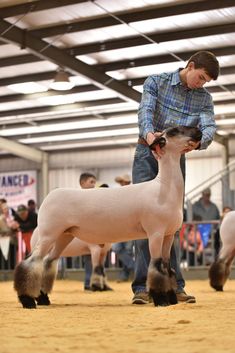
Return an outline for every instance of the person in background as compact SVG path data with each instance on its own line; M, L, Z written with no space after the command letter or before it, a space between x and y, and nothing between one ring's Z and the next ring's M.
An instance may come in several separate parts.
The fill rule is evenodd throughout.
M202 191L202 195L200 199L194 203L192 207L193 215L193 220L198 221L203 221L204 223L198 223L198 229L200 232L203 243L204 249L204 262L208 265L214 260L215 256L213 248L215 249L215 244L213 244L213 236L218 230L218 224L213 224L209 222L212 221L216 221L220 220L220 213L218 208L216 204L211 201L211 192L210 188L207 188ZM208 221L206 224L205 221Z
M10 237L9 251L8 255L8 259L6 259L1 253L0 260L1 268L6 269L14 269L16 263L16 259L17 237L17 232L19 228L19 224L14 218L15 211L12 208L8 207L8 205L6 199L0 199L0 237L6 237L4 236Z
M182 245L183 251L183 259L187 259L188 261L188 265L191 266L200 265L202 264L203 248L203 243L202 241L200 232L197 230L196 226L191 224L185 231L184 237Z
M202 191L202 195L200 199L194 203L192 208L193 212L193 220L201 221L214 220L219 220L220 218L220 213L218 208L216 204L211 201L211 192L210 188L207 188Z
M29 199L27 203L28 209L31 213L32 212L37 213L36 203L33 199Z
M84 283L84 290L91 290L90 285L90 281L92 273L92 266L91 255L83 255L82 257L84 265L85 274ZM79 179L79 183L82 189L88 189L95 188L96 184L96 178L94 174L87 172L85 172L81 174Z
M132 241L129 241L125 242L121 242L112 244L112 250L118 255L118 259L119 259L122 265L122 267L121 271L119 275L118 282L123 282L128 281L130 277L134 270L134 257L133 250L134 242ZM126 175L119 176L115 178L115 181L121 185L121 186L125 186L130 184L131 182L129 175L125 174Z
M219 74L219 64L217 59L211 52L205 51L199 51L190 57L185 67L180 68L173 72L166 72L149 76L144 83L142 97L138 113L139 137L135 153L132 171L132 179L134 184L152 180L158 175L158 160L165 151L157 149L153 152L148 148L154 141L166 129L170 127L186 125L192 127L199 127L202 132L202 139L200 143L189 142L186 152L196 149L206 149L212 141L216 130L212 97L203 87L208 82L212 80L216 80ZM148 267L150 261L150 257L148 245L148 240L144 239L135 241L135 277L131 287L134 294L132 301L133 304L147 304L150 300L146 286ZM185 282L180 270L179 261L179 241L177 241L178 235L176 234L171 253L171 265L176 273L177 288L176 293L178 301L190 303L195 303L195 297L187 294L184 289ZM185 181L185 155L181 156L181 168L183 177ZM149 194L149 203L153 201Z
M30 242L32 234L34 230L37 226L37 215L35 212L29 211L27 206L23 204L22 204L17 207L17 209L16 213L14 217L17 222L19 223L19 227L21 231L22 235L22 238L25 244L26 248L26 254L24 255L28 255L31 251L31 247Z

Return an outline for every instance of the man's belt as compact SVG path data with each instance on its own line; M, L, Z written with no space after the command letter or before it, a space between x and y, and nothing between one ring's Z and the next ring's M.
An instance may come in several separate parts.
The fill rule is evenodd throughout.
M147 142L144 138L140 137L139 138L137 142L139 144L140 144L144 145L149 146Z
M138 144L141 144L147 146L152 150L155 150L157 144L158 146L159 144L160 148L161 148L165 146L166 142L165 138L162 136L158 136L160 137L156 137L154 141L149 145L145 139L141 137L139 137L138 142L137 140Z

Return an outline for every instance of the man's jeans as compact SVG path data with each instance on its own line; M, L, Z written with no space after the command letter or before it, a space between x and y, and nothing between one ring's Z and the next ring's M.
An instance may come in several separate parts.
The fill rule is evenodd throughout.
M153 179L157 176L158 172L158 163L148 146L138 144L136 149L133 166L132 173L132 179L134 184L143 182L148 181ZM134 279L132 283L132 289L134 293L146 290L146 283L148 268L150 260L150 256L147 238L142 240L135 240L135 268ZM175 240L172 247L171 252L170 260L172 268L175 270L176 274L177 287L177 291L182 291L185 285L185 282L181 273L180 267L179 254L179 242L175 234ZM181 159L181 169L185 181L185 159L184 154ZM151 202L151 195L145 196L149 198L149 202ZM157 213L156 216L157 219Z
M129 242L124 242L114 243L112 246L112 250L118 255L118 259L122 262L123 267L120 273L120 280L128 280L131 272L134 271L134 259L133 248L134 242L132 241L127 241Z
M91 255L83 255L84 269L85 273L84 284L84 288L86 288L90 287L90 281L92 273L92 264Z
M132 283L132 289L133 293L142 291L146 291L146 283L147 277L148 267L150 260L150 256L147 238L142 240L135 240L135 266L134 279ZM171 266L176 272L177 291L181 293L185 286L185 282L181 273L179 265L179 261L176 255L176 249L175 251L176 244L175 240L171 249L171 254L170 258ZM176 241L179 234L175 235Z

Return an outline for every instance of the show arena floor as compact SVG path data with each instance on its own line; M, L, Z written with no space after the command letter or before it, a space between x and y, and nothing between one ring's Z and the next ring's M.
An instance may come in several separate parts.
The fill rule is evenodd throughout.
M209 287L208 281L204 280L187 281L187 292L196 295L197 304L182 304L166 307L155 307L151 304L145 305L131 305L132 293L129 283L123 283L109 282L114 289L114 292L84 292L82 282L67 280L57 280L51 297L52 305L48 307L39 307L35 310L23 309L17 301L12 282L0 282L1 297L0 301L1 335L0 353L13 353L17 352L28 353L88 353L199 353L235 353L235 280L228 280L224 292L216 292Z

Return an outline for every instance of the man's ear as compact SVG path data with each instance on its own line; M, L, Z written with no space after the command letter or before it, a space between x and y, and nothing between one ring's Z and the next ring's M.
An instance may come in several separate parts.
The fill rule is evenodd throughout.
M158 146L162 149L166 144L166 140L165 137L161 136L162 137L157 137L149 146L149 147L151 150L155 150L156 148L156 146Z
M189 70L191 70L195 69L195 64L192 60L188 65L187 68L188 66Z

